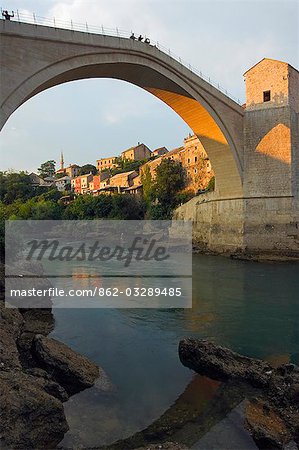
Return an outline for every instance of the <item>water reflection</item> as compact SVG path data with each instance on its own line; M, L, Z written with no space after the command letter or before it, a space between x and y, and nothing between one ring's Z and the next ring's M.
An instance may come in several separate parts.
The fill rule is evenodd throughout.
M185 399L187 418L206 409L219 387L211 381L205 382L180 364L177 352L178 341L187 336L207 338L247 355L264 358L275 364L288 361L299 363L299 273L297 264L280 265L264 264L229 260L224 258L193 255L193 309L149 309L55 310L56 326L53 335L89 357L103 367L116 387L116 392L100 394L93 388L83 392L72 398L65 406L70 429L63 442L67 445L97 446L128 437L149 426L171 410L177 412L176 405Z

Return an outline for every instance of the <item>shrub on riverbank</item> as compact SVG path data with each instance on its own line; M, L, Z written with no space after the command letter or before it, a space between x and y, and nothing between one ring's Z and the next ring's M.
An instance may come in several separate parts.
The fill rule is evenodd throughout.
M101 195L94 197L87 195L78 197L70 204L66 208L63 213L63 219L75 220L82 219L96 219L100 218L124 220L133 219L138 220L144 218L145 209L144 202L137 197L129 195L118 194L113 196Z
M77 220L105 218L110 219L132 219L139 220L144 218L145 212L145 205L142 199L134 196L118 194L113 196L101 195L95 197L88 195L79 196L73 202L66 206L60 203L57 199L40 196L31 198L25 202L17 200L10 204L0 203L0 220L48 220L58 220L62 219Z

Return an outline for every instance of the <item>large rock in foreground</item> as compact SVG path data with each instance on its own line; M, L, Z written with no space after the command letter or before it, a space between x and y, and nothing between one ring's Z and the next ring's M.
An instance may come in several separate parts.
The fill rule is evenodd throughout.
M100 374L99 367L84 356L77 353L64 344L53 339L37 334L33 342L33 351L41 366L45 368L58 383L63 386L69 395L72 395L84 389L92 386Z
M211 342L191 338L182 340L179 345L179 354L181 362L198 373L224 382L229 381L239 383L245 399L247 395L245 385L252 385L255 389L255 397L247 399L247 407L245 411L245 425L259 448L279 449L292 448L298 448L299 444L299 368L292 364L287 364L275 368L260 360L240 355L228 349L216 345Z
M60 442L68 428L61 401L44 391L45 385L45 380L32 376L21 371L11 372L0 371L0 386L1 398L0 421L0 435L5 441L6 445L13 449L22 449L53 448ZM54 383L49 383L50 387Z
M16 339L18 338L20 333L20 329L23 323L23 319L21 315L18 310L14 309L6 309L4 305L3 301L0 301L0 369L3 370L14 369L12 368L20 369L21 366L19 358L19 354L16 343Z
M273 368L264 361L243 356L228 349L214 344L208 341L190 338L180 341L179 348L179 356L182 364L194 370L198 373L221 381L232 379L248 382L254 386L258 387L262 387L268 384Z

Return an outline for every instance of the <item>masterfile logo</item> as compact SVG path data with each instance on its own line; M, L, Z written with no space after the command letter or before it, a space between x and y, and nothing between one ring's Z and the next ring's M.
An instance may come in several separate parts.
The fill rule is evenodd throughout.
M184 308L192 306L192 223L181 221L146 221L89 220L85 221L6 221L6 302L8 306L32 308L42 307L100 308L104 307L123 308Z

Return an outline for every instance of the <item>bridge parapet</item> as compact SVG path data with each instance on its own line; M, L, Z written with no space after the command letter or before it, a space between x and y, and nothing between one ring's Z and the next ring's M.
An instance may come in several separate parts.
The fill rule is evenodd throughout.
M75 31L91 34L98 34L98 35L129 39L132 35L132 31L130 32L117 27L113 28L104 27L103 25L99 26L93 25L86 23L81 23L71 20L62 20L58 18L48 18L37 15L34 13L30 14L17 11L13 21L15 22L50 27L56 29ZM241 105L241 102L224 87L220 83L215 81L209 76L205 74L200 70L184 60L170 49L165 46L158 41L147 38L147 36L143 36L144 40L149 39L148 44L158 49L178 62L192 72L220 91L235 102ZM0 19L5 23L7 22L0 15ZM135 41L139 42L137 36Z

